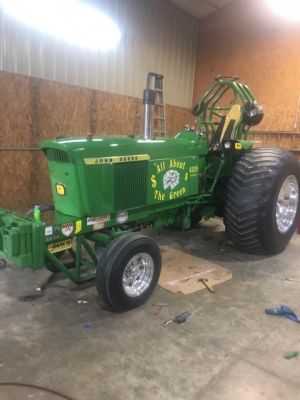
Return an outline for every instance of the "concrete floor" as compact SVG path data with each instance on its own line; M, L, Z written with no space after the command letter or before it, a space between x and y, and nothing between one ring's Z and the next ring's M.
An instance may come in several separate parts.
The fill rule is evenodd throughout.
M242 254L229 245L221 242L225 239L222 223L215 220L202 225L197 229L185 233L166 230L154 235L161 244L171 244L191 254L200 255L232 270L234 279L216 287L216 294L204 290L192 295L175 295L158 288L149 302L139 309L118 315L106 310L94 287L79 288L67 281L58 279L49 286L42 297L26 301L19 298L29 293L46 271L19 270L10 266L0 272L0 381L14 381L39 384L62 392L77 400L123 399L164 400L174 399L197 400L223 400L298 399L300 395L300 356L291 360L284 359L285 352L300 350L299 325L284 318L268 316L264 312L265 308L282 304L288 304L296 313L300 314L299 294L300 283L284 281L285 277L300 279L300 236L295 235L286 251L277 256L265 258ZM0 387L0 400L40 399L53 400L60 398L38 391L16 388ZM192 314L188 321L180 326L170 325L166 328L162 327L163 321L186 310L191 310ZM170 305L158 316L154 316L153 302L166 302ZM87 303L78 303L78 299L85 299Z

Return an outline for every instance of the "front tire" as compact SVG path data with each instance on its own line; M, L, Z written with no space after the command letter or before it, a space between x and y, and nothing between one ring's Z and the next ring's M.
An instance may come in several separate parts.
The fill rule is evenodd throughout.
M236 164L229 182L226 202L225 217L224 221L229 237L240 250L250 253L263 254L276 254L282 251L288 243L295 229L299 215L299 204L300 170L298 161L289 151L278 148L258 148L244 154Z
M161 256L159 247L155 241L141 234L134 233L121 236L113 240L106 249L97 267L96 280L96 286L99 294L103 297L105 302L114 309L118 311L122 311L135 308L143 304L151 295L158 281L161 269Z

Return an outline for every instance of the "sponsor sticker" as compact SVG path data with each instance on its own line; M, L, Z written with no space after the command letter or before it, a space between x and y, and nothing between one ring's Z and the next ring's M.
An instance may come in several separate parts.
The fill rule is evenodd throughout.
M74 224L71 222L72 223L67 223L62 225L61 227L61 231L64 236L70 236L72 233L74 228Z
M107 214L103 216L88 217L87 220L87 225L93 225L99 223L100 223L111 220L110 219L110 214Z
M53 235L53 226L46 226L45 229L45 236L48 236Z
M65 240L50 244L49 246L48 244L48 249L51 253L55 253L66 250L70 248L71 248L72 244L72 239L67 239L69 240Z
M121 212L119 213L118 213L116 217L116 221L119 223L123 223L127 221L128 219L128 212Z
M94 224L93 225L93 231L95 231L103 229L105 226L105 225L104 221L100 221L102 222L98 222Z

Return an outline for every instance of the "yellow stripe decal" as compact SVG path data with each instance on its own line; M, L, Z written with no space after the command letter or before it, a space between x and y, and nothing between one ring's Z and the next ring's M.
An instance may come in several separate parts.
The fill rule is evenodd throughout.
M87 165L92 165L107 164L116 163L133 162L149 160L150 158L151 157L147 154L142 154L140 155L135 155L115 156L102 157L92 158L84 158L84 163Z
M232 120L236 121L234 123L233 131L235 128L240 119L241 113L241 108L239 104L234 104L229 111L226 116L225 121L221 135L220 139L220 143L222 141L225 134L227 128L231 120Z

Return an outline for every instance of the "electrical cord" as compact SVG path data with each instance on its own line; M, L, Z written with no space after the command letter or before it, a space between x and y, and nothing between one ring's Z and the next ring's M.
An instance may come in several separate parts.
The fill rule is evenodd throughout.
M34 389L42 391L49 393L66 400L74 400L74 399L66 395L55 390L43 387L38 385L32 384L23 383L15 382L0 382L0 386L10 386L21 387L25 388Z

